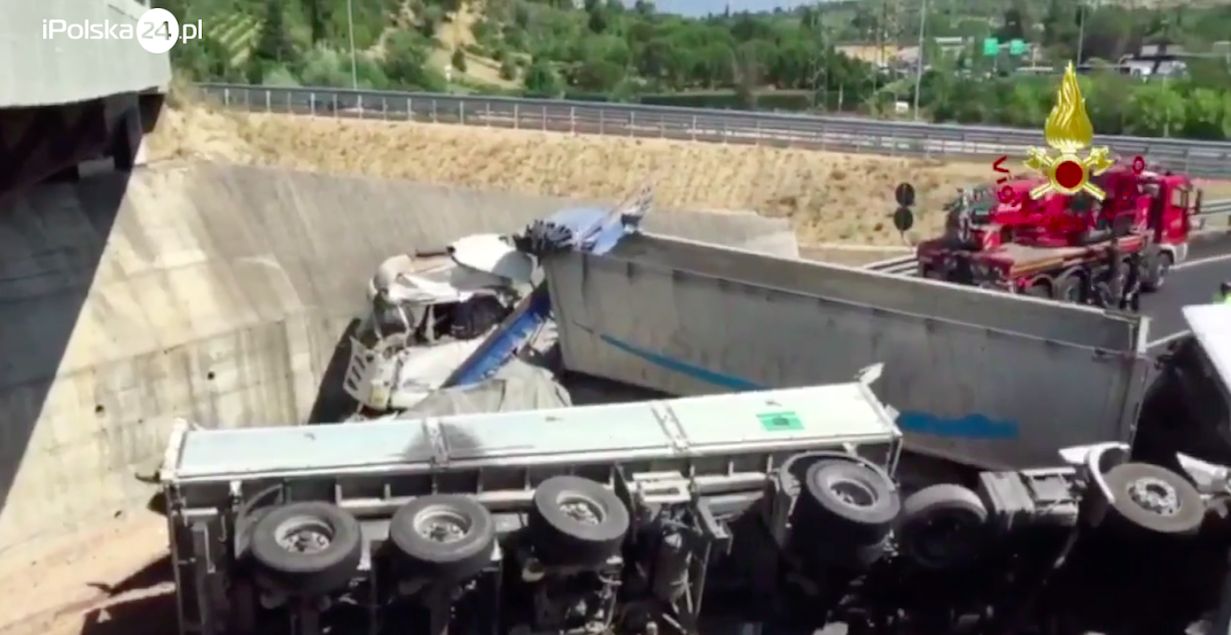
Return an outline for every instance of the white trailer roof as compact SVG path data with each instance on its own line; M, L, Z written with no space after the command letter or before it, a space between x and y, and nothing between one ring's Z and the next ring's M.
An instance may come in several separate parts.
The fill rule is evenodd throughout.
M1190 328L1213 366L1220 376L1225 390L1231 393L1231 305L1223 304L1190 305L1182 308L1183 314Z
M854 382L814 387L559 409L364 423L215 430L182 429L173 436L162 472L163 481L214 480L261 475L283 476L394 471L410 473L488 465L527 465L612 462L829 447L844 444L894 443L900 434L881 404L863 383Z

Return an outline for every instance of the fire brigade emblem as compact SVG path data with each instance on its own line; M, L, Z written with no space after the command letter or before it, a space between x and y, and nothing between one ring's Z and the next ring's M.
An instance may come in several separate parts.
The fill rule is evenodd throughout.
M1092 148L1084 159L1079 156L1080 151L1090 146L1093 138L1093 130L1072 62L1067 67L1057 94L1057 99L1046 121L1044 135L1047 145L1059 155L1053 156L1046 149L1030 148L1025 166L1040 172L1047 178L1047 182L1031 190L1030 197L1038 199L1050 192L1073 194L1084 191L1100 201L1107 195L1102 189L1090 182L1090 178L1103 172L1114 164L1106 147Z

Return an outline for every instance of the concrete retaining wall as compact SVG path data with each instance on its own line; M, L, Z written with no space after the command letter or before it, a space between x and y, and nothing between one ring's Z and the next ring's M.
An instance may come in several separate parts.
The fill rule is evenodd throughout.
M363 283L387 255L437 246L468 232L514 230L571 202L560 199L480 192L418 184L208 164L167 164L140 169L131 175L107 174L74 184L45 186L0 210L0 553L40 533L51 533L143 503L154 491L133 477L156 467L172 417L186 417L213 427L303 422L312 406L324 370L348 321L364 307ZM678 213L651 216L647 227L653 231L783 253L795 254L794 237L784 222L743 214Z

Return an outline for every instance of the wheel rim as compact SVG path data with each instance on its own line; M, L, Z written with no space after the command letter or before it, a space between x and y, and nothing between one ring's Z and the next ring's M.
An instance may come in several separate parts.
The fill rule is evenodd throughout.
M877 496L874 490L864 483L847 479L831 479L826 484L826 489L831 495L833 499L848 507L864 509L871 507L877 502Z
M1133 481L1128 485L1127 492L1130 499L1141 508L1160 516L1172 517L1179 513L1181 505L1178 493L1173 485L1161 479L1153 477L1143 477Z
M417 534L426 539L435 542L445 544L456 542L464 538L471 529L472 523L464 516L451 509L443 507L430 507L423 510L416 515L413 524L414 529Z
M572 493L567 493L560 496L557 500L557 506L564 515L576 522L583 525L593 526L601 523L606 516L602 506L596 501L588 497Z
M288 552L302 554L312 554L319 553L329 548L333 541L334 535L333 528L327 523L319 519L311 517L293 517L279 524L275 533L275 539L278 545Z

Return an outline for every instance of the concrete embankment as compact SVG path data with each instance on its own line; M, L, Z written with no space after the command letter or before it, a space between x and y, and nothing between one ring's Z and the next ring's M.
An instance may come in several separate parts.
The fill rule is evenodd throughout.
M0 209L0 555L38 535L53 534L145 503L154 490L134 477L157 466L172 418L185 417L211 427L294 423L306 420L343 330L363 305L364 282L387 255L439 246L468 232L517 230L530 220L576 201L250 167L170 163L89 178L78 183L42 186ZM657 213L646 223L651 231L781 253L794 251L794 237L786 223L745 214L676 213Z

